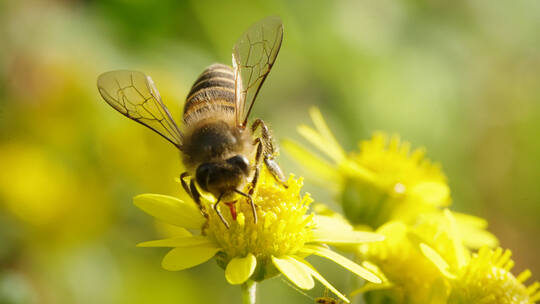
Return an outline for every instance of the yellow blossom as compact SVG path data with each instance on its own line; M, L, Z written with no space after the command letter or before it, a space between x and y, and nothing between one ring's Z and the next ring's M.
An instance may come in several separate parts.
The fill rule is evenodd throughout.
M437 165L424 158L425 151L421 149L411 150L409 142L401 142L397 134L391 137L381 132L375 133L371 140L359 142L359 152L346 154L329 129L318 109L313 108L309 111L316 129L303 125L297 129L303 137L323 153L325 157L313 153L293 141L284 141L283 146L296 160L313 173L316 178L322 178L322 184L328 185L337 193L347 219L356 225L366 225L374 229L389 221L396 220L412 222L418 214L435 210L440 207L448 206L450 202L450 192L446 182L446 177Z
M251 207L245 199L239 198L235 205L237 215L235 220L225 205L222 213L231 225L227 229L212 208L214 201L212 197L203 197L203 205L208 212L208 219L203 216L193 201L183 201L174 197L155 194L143 194L134 198L134 202L139 208L160 220L186 229L177 237L141 243L140 247L172 247L161 262L164 269L171 270L181 270L196 266L216 257L218 264L225 269L225 277L230 284L242 284L248 281L260 281L281 273L295 285L301 289L310 289L314 287L314 278L320 282L339 297L348 302L347 298L337 290L310 264L304 258L314 254L330 260L372 283L380 283L381 279L367 269L351 261L328 248L326 245L341 245L380 241L385 238L375 233L353 231L352 227L345 222L332 218L308 213L308 207L312 200L309 195L301 196L302 179L288 178L288 189L277 184L268 172L264 170L253 197L258 220L254 221ZM199 232L193 234L187 230Z
M386 240L380 243L360 246L359 255L366 260L372 265L371 270L376 273L381 272L385 274L386 279L384 283L385 288L380 288L369 283L354 293L367 292L366 297L372 301L385 299L389 303L429 303L432 293L433 282L444 279L442 275L439 271L422 253L418 248L413 232L410 227L401 222L389 222L377 229L377 233L384 235Z
M451 292L448 301L449 304L463 304L470 303L493 304L531 304L540 301L540 292L538 289L540 284L536 282L527 287L524 283L532 274L528 269L522 272L516 277L510 272L513 267L514 263L510 258L511 254L510 250L504 250L500 248L494 250L484 247L477 252L464 267L460 268L454 278L451 278Z
M470 238L470 242L476 246L496 244L496 239L489 233L479 228L482 223L478 218L461 214L455 214L446 209L442 212L425 213L419 216L414 224L408 225L400 221L388 222L375 231L385 236L385 242L365 244L358 247L358 255L366 260L363 265L383 279L383 284L376 286L368 283L354 293L364 293L367 299L385 299L391 303L440 303L445 303L449 287L448 277L453 277L451 271L467 263L470 252L463 242L463 232L475 231L475 236Z
M447 210L446 215L451 223L453 232L453 252L449 247L445 250L433 244L421 244L421 250L424 254L446 279L447 285L446 299L448 304L466 304L470 303L491 304L533 304L540 300L540 284L536 282L527 287L524 283L531 275L530 271L526 270L515 276L510 272L513 267L514 263L510 258L511 254L510 250L504 250L500 248L493 250L486 246L482 247L477 253L470 253L463 245L452 217Z

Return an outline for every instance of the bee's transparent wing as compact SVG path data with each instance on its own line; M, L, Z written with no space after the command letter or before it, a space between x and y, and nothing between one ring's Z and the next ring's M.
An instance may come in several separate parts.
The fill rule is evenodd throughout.
M99 92L105 101L114 108L125 116L142 124L153 130L159 134L179 148L181 148L183 136L167 108L162 101L160 96L151 78L138 71L120 70L103 73L98 78L97 84Z
M283 28L281 18L275 17L268 17L251 26L237 41L233 48L233 65L235 73L236 90L237 122L243 126L245 126L253 105L262 85L270 71L275 61L280 49L283 37Z

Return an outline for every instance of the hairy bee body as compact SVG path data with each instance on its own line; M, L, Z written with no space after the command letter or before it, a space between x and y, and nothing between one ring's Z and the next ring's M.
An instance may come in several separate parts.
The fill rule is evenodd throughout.
M315 303L322 304L339 304L340 302L339 300L326 296L322 297L320 297L315 299Z
M253 152L252 138L250 130L246 129L243 130L236 127L222 117L214 117L198 121L192 127L189 131L185 133L184 149L182 150L183 162L189 172L194 171L198 165L204 162L214 162L227 159L237 154L242 154L251 159Z
M251 131L247 128L239 128L236 121L235 90L234 74L231 67L221 64L213 64L204 70L194 83L186 99L183 117L184 123L183 162L191 176L196 176L199 186L204 190L210 192L217 196L222 193L235 189L243 187L253 168L251 164L253 159L254 147ZM235 168L229 159L245 161L246 168ZM208 169L206 173L198 168L204 163Z
M224 200L231 209L231 216L235 219L233 205L237 194L248 199L253 213L253 221L258 222L252 195L263 163L278 182L286 187L285 177L274 159L276 152L269 129L261 119L256 119L248 129L248 119L257 96L278 55L283 37L283 26L279 17L268 17L251 26L238 40L233 47L232 59L234 68L221 64L214 64L205 69L192 86L184 105L182 131L163 102L152 79L142 72L126 70L111 71L100 75L97 84L99 92L107 103L122 114L156 132L180 150L187 171L181 174L180 179L183 187L199 207L203 215L207 215L206 207L201 204L199 189L211 193L217 200L213 207L225 226L229 228L229 224L221 214L219 203ZM245 193L244 189L248 181L251 185ZM185 179L191 177L188 184Z
M189 128L189 126L201 120L218 116L225 118L234 118L236 113L235 96L235 84L234 73L231 67L221 64L213 64L204 70L195 82L191 89L185 102L183 118L185 126Z

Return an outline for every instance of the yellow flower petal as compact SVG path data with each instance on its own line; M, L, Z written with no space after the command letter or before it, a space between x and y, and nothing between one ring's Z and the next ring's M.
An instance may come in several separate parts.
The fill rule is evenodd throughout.
M298 260L306 266L306 270L315 278L325 286L329 290L340 298L347 303L351 303L350 302L347 297L346 297L342 294L332 285L319 273L314 269L314 267L304 260Z
M383 241L385 238L385 236L376 233L360 231L347 231L332 229L313 229L311 237L310 242L316 242L330 244L355 244L362 243Z
M316 128L319 133L324 139L328 145L325 150L331 149L330 153L333 155L336 162L341 162L346 156L344 151L328 127L319 109L315 107L309 108L309 113L314 124Z
M450 234L456 255L457 262L458 264L458 268L462 268L466 265L469 258L468 253L466 249L463 245L459 233L457 224L455 219L452 213L448 208L443 211L445 217L447 218L450 224Z
M373 264L368 261L363 261L361 265L382 279L382 283L375 283L367 282L361 287L353 291L348 296L353 297L359 294L365 293L371 291L382 290L386 290L395 287L393 283L388 280L379 267Z
M174 197L165 195L153 194L142 194L134 197L134 204L145 212L158 219L164 222L178 226L188 228L200 229L205 220L197 206L192 202L185 202Z
M487 220L483 219L483 218L468 214L453 211L452 213L457 223L461 226L461 225L470 226L481 229L486 229L488 225L488 224Z
M230 284L236 285L237 284L241 284L248 280L253 273L257 265L257 261L254 255L250 253L246 257L242 258L233 258L228 264L225 271L225 276L227 280Z
M281 144L284 150L292 156L293 158L307 169L312 171L312 175L318 179L321 179L327 185L328 183L333 184L341 184L342 176L334 165L331 164L326 160L310 152L306 149L298 144L292 141L288 140L283 140Z
M499 241L498 241L497 237L488 231L481 229L459 225L458 228L459 234L465 246L472 249L478 249L485 246L493 248L499 245Z
M287 256L283 258L272 257L272 261L278 270L282 273L294 284L301 289L305 289L306 290L314 288L314 281L312 277L310 272L306 269L305 265L292 257Z
M203 236L190 236L186 237L181 235L180 237L176 237L167 239L157 240L144 242L137 244L137 247L188 247L212 245L212 243L207 237Z
M462 213L452 212L452 214L457 224L458 233L466 247L474 249L478 249L484 246L488 247L493 248L499 245L498 239L491 233L486 230L488 224L486 220L472 215Z
M193 235L192 233L185 228L169 224L162 221L153 221L155 222L155 226L157 233L160 237L166 238L179 237L188 237Z
M168 252L162 261L162 267L167 270L173 271L177 271L193 267L203 263L210 259L221 249L216 247L208 246L198 246L196 247L185 247L175 248Z
M432 248L426 244L421 242L420 247L421 251L427 259L428 259L440 270L442 274L449 278L454 279L455 279L455 275L449 272L449 266L447 262Z
M381 279L371 272L365 268L340 255L329 249L322 247L310 245L306 245L302 251L320 256L331 260L352 272L368 281L375 283L382 283Z
M297 127L297 132L313 145L330 158L337 164L341 163L345 159L345 155L342 149L339 145L335 146L327 141L328 140L319 133L317 131L306 125L301 125Z
M531 296L530 301L533 303L537 303L535 302L540 301L540 291L533 291L535 292L531 292Z
M315 225L316 229L327 230L336 229L334 230L345 231L352 231L354 227L350 225L345 219L338 217L330 216L316 215L313 217L313 221Z
M390 282L375 283L367 282L363 286L359 288L352 291L349 295L351 297L355 297L356 295L366 293L370 291L374 291L387 290L391 289L395 287L395 285Z

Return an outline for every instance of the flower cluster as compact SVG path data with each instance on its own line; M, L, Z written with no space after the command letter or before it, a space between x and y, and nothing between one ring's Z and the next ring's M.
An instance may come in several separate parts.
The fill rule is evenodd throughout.
M358 151L347 154L337 141L318 110L312 108L310 112L315 128L303 125L299 127L299 133L322 153L314 153L295 142L287 140L283 142L285 149L310 172L308 176L333 192L343 211L343 216L322 204L312 205L310 194L301 194L303 180L291 175L287 182L288 187L278 184L267 170L263 170L255 190L249 184L242 191L252 194L255 211L245 197L239 196L235 202L221 205L224 218L231 225L226 227L214 209L216 202L212 195L203 195L201 208L190 199L181 200L167 195L145 194L135 197L134 202L141 209L163 222L181 227L173 238L144 242L138 245L142 247L172 247L162 260L163 269L176 271L196 266L214 258L225 271L225 278L231 285L241 284L247 290L252 284L282 274L297 287L305 290L313 288L316 280L346 303L349 299L334 287L305 259L312 254L331 260L364 280L364 284L352 292L351 296L362 295L367 304L385 303L512 304L532 304L540 300L539 282L525 286L531 274L528 270L514 276L511 272L513 265L510 251L498 248L498 239L487 230L487 222L482 218L450 211L451 197L446 178L440 167L426 158L424 149L411 149L411 145L397 137L378 132L369 140L360 142ZM353 253L358 264L333 251L328 245Z
M526 288L524 282L531 274L527 271L515 277L510 272L512 263L509 259L509 250L505 255L501 249L491 250L498 245L497 238L487 231L487 222L480 218L447 210L451 203L450 191L445 176L440 167L425 158L423 149L412 150L409 143L400 141L399 136L389 136L383 133L375 133L371 140L360 142L358 152L346 153L337 141L317 109L311 109L310 113L315 129L302 124L298 129L299 133L322 153L314 153L295 142L288 140L283 143L287 152L308 170L314 178L314 182L320 182L333 192L340 203L346 218L360 231L373 231L384 236L386 241L345 248L353 251L358 258L365 260L363 265L381 278L382 284L367 283L352 294L363 294L367 303L534 303L540 299L537 282ZM319 208L325 216L334 213L326 208Z

